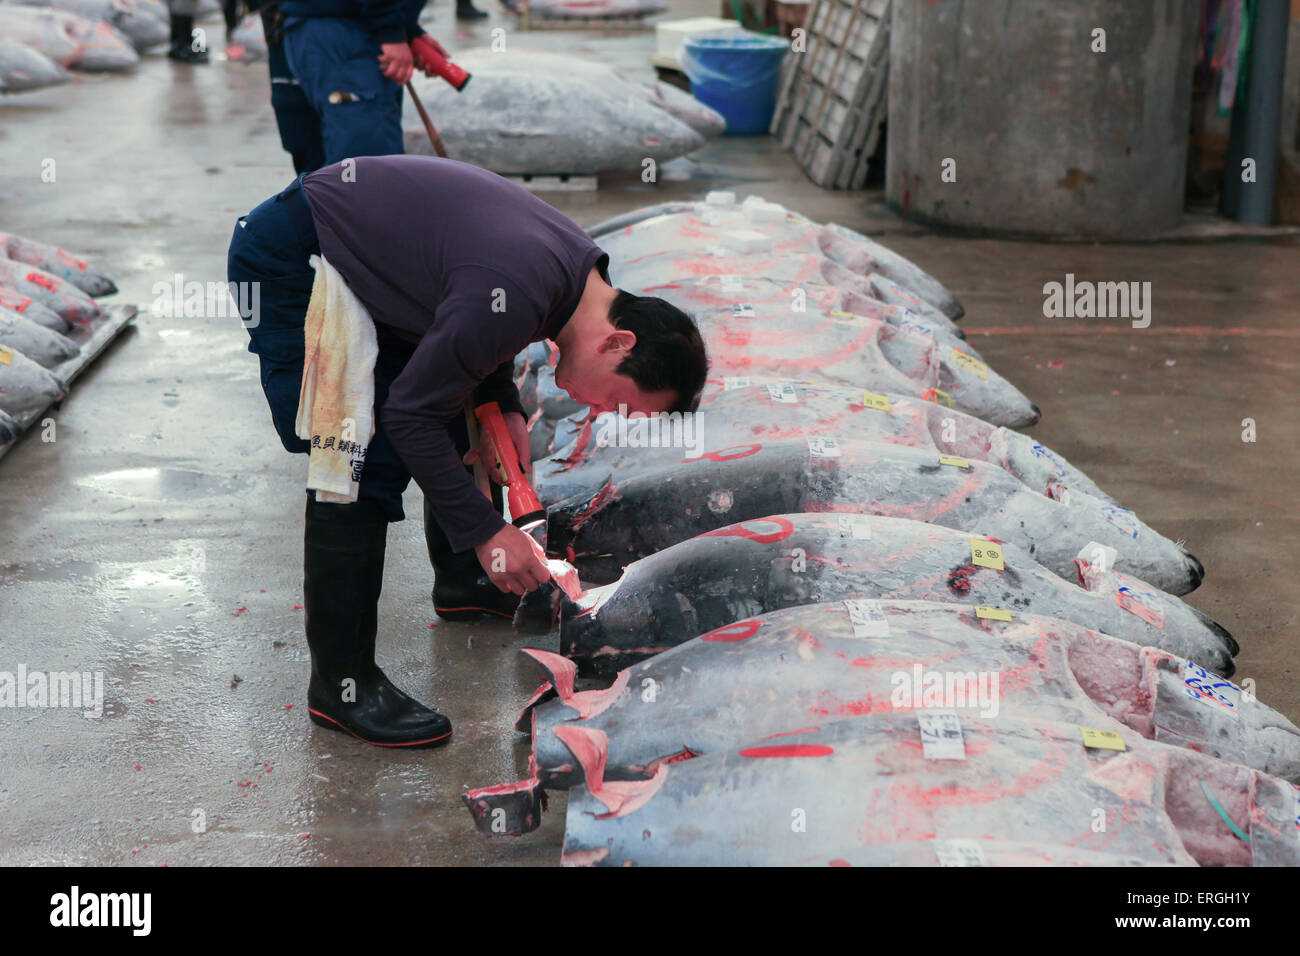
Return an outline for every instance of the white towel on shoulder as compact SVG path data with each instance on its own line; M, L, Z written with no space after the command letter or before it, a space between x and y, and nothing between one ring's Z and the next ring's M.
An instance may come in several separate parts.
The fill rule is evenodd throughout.
M341 275L320 256L309 258L316 273L306 317L304 365L296 425L297 436L311 442L307 487L316 491L319 502L348 503L357 501L358 483L368 446L374 433L374 369L378 353L377 334L368 311L348 288Z

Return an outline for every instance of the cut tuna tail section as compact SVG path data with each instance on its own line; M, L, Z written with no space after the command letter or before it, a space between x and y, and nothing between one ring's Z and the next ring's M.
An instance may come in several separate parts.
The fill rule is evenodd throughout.
M573 714L572 719L586 719L604 712L623 692L630 678L626 671L620 671L611 686L601 689L575 692L576 664L569 659L554 653L532 648L523 648L523 653L533 658L546 670L550 678L525 706L515 724L515 730L526 732L530 729L532 721L532 710L541 703L556 695Z
M547 799L538 777L535 757L530 753L528 778L514 783L506 783L468 791L461 796L472 817L479 832L492 836L519 836L537 829L547 805Z
M604 776L608 753L608 739L602 731L571 726L559 726L552 731L566 746L583 769L588 793L607 808L608 813L596 815L597 820L626 816L646 804L663 786L671 765L665 762L657 766L651 779L642 781L605 781Z

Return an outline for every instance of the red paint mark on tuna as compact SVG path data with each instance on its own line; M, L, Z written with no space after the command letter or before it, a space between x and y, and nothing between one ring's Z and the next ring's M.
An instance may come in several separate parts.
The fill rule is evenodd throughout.
M834 754L834 749L824 745L806 745L789 744L785 745L771 745L746 748L740 751L740 756L751 758L803 758L828 756Z
M773 739L790 736L799 735L806 733L821 731L821 727L811 726L798 729L769 735L761 739Z
M787 538L792 534L794 529L793 524L789 519L778 517L772 517L742 522L706 533L700 536L732 536L745 538L763 544L778 542ZM772 532L758 532L747 526L757 523L764 523L776 525L779 530Z
M979 570L973 564L965 564L952 569L947 582L949 589L958 594L968 594L971 589L971 577Z
M758 444L732 446L718 451L705 453L696 459L683 459L681 463L688 463L693 461L708 460L719 462L729 461L751 456L759 451L763 446ZM729 454L737 449L742 449L734 454Z
M755 634L761 628L761 622L754 620L748 620L730 624L710 632L699 639L704 642L739 642L747 639Z
M851 864L846 860L837 858L829 861L827 865L831 867L851 867Z
M45 288L51 292L56 292L58 287L57 281L39 272L34 272L29 274L25 277L27 281Z

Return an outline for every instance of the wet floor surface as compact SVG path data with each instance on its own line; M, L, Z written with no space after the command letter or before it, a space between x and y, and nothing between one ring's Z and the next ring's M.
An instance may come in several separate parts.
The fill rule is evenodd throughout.
M563 794L556 795L540 831L522 839L493 841L477 835L459 801L463 789L519 778L526 755L510 727L538 674L517 649L529 642L502 624L430 626L429 572L414 486L406 497L407 521L390 527L379 660L400 686L451 715L457 734L445 749L406 753L379 751L308 724L304 710L308 662L301 612L302 461L282 452L237 318L169 316L153 309L156 282L223 282L225 248L235 218L292 179L269 108L264 66L220 63L185 69L151 55L131 77L80 77L71 85L0 102L0 227L84 253L119 280L121 301L138 303L142 318L78 383L56 417L54 442L34 430L0 464L0 670L101 671L107 700L97 720L67 709L0 709L0 863L164 864L556 864L563 831ZM1300 251L1295 241L1121 246L1047 245L932 236L882 215L877 195L819 192L769 139L713 143L685 165L689 180L605 183L599 192L550 194L547 198L584 225L643 204L725 188L761 193L819 219L891 231L890 244L945 281L967 306L966 330L985 358L1044 409L1033 431L1165 535L1183 539L1207 566L1207 581L1189 602L1224 623L1240 640L1239 677L1253 679L1261 699L1300 719L1294 669L1300 535L1292 488L1300 463L1300 418L1295 411ZM1135 331L1123 320L1043 318L1043 285L1068 273L1087 279L1152 281L1152 327ZM651 34L577 39L577 48L645 75ZM538 33L519 45L572 50L575 35ZM455 41L460 48L487 42L490 23ZM1241 441L1244 418L1255 419L1258 442ZM56 182L40 181L45 159L55 160ZM447 38L445 8L431 29Z

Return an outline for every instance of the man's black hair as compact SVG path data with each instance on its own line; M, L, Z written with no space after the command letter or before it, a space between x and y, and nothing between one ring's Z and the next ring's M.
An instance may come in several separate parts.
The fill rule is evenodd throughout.
M636 336L636 344L614 371L632 378L643 391L672 390L677 397L669 412L692 412L697 409L708 371L708 360L704 343L692 317L661 298L635 295L619 289L609 311L610 322L617 328L632 331Z

